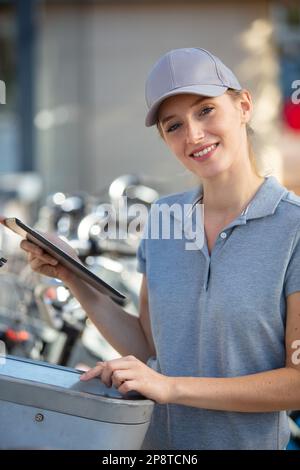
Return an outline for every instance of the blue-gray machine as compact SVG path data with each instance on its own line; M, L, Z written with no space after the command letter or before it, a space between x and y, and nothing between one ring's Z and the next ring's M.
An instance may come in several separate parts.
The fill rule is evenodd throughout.
M80 381L80 371L68 368L11 356L1 356L0 361L0 449L95 449L140 449L149 424L154 403L137 394L130 394L122 396L116 389L107 387L97 379L93 379L87 382Z

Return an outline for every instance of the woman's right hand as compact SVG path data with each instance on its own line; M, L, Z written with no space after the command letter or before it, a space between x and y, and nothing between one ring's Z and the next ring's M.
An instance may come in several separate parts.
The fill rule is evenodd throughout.
M51 277L57 278L68 284L74 274L54 258L37 245L27 240L22 240L20 246L27 254L28 260L33 271ZM75 251L65 242L57 236L49 233L42 233L43 236L74 258L80 261Z

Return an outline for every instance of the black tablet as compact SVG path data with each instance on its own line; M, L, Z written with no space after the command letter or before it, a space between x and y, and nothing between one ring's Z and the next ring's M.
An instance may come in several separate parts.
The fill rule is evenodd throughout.
M119 301L127 299L124 295L105 282L93 273L82 264L46 238L40 233L27 225L16 218L1 218L0 222L7 227L24 238L42 248L46 252L85 281L102 293L107 295Z

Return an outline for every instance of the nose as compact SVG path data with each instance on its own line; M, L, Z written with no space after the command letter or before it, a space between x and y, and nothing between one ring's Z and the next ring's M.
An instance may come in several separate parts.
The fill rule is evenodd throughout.
M186 128L186 137L187 143L194 144L202 140L204 136L204 131L202 125L198 121L192 120L187 123Z

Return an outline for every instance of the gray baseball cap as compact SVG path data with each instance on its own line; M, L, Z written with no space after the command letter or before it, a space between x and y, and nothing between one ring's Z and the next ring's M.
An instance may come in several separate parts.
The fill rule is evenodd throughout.
M157 115L159 107L164 100L169 97L174 95L187 93L206 96L216 97L222 95L229 88L237 90L241 90L242 88L236 77L230 69L223 64L221 60L206 50L199 48L183 48L169 51L158 60L148 75L146 83L146 100L149 110L146 117L145 123L148 128L157 123Z

